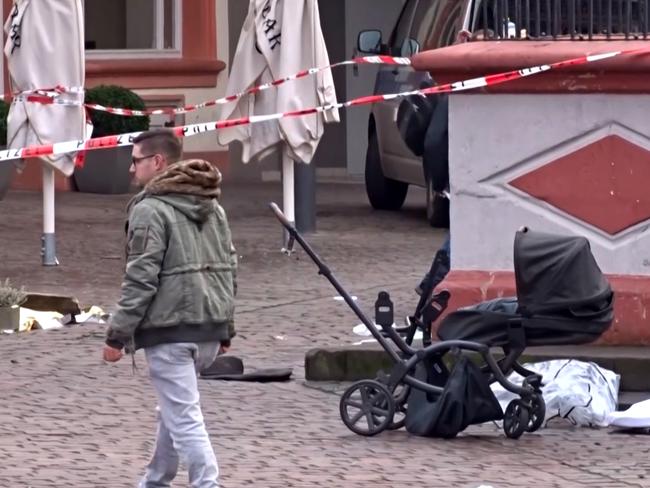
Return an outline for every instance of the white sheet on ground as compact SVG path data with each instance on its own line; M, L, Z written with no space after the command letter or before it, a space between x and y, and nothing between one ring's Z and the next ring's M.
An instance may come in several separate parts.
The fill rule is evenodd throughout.
M609 423L609 416L616 411L620 379L620 375L601 367L594 363L575 360L566 359L548 361L522 365L527 369L537 372L543 376L543 383L542 392L546 405L545 425L549 420L556 418L563 418L575 425L594 427L606 427ZM504 411L510 401L518 397L495 382L492 388ZM516 384L521 385L523 378L514 372L509 376L509 380Z
M631 405L627 410L611 412L607 417L607 421L610 426L626 428L650 428L650 399L648 399Z
M360 323L353 328L353 334L364 337L369 337L368 339L364 339L360 341L354 343L351 345L359 346L364 344L373 343L377 343L376 339L372 338L372 334L364 324ZM415 333L413 340L421 340L423 336L422 331L418 329ZM377 329L381 330L381 326L377 325ZM395 323L392 324L393 328L397 327Z

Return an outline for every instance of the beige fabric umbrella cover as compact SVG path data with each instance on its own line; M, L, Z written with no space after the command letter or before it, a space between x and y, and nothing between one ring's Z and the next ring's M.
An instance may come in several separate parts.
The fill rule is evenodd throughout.
M237 93L258 84L285 77L309 68L329 65L329 59L321 28L317 0L250 0L249 10L241 32L230 75L227 90L228 94ZM339 122L338 110L333 110L323 114L312 115L231 128L217 132L219 143L225 145L238 139L243 145L243 161L259 160L285 142L291 159L307 163L311 161L324 130L323 122ZM275 88L244 97L238 101L223 106L220 119L289 111L326 104L336 103L336 93L330 69L316 75L286 83Z
M85 82L84 21L81 0L14 0L14 4L5 24L6 43L4 50L7 61L11 88L12 92L49 88L59 86L81 88L78 93L68 92L61 95L61 99L82 102L84 98L83 87ZM85 110L83 106L46 105L21 101L13 101L8 118L7 148L17 148L38 144L45 144L85 138ZM44 159L67 177L74 172L74 154L65 154Z

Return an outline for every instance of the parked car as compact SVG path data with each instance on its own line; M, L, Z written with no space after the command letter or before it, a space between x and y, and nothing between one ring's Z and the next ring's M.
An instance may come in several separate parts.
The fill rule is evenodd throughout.
M648 33L647 8L641 8L639 3L626 0L607 0L598 3L569 0L507 0L497 2L476 0L406 0L387 42L383 41L381 30L370 30L359 32L357 51L366 54L380 54L409 57L422 50L436 49L469 40L520 40L524 39L550 41L573 40L617 40L646 38ZM409 184L427 188L426 197L427 218L433 226L448 226L448 200L433 190L447 187L448 181L436 181L435 174L447 179L448 151L448 127L447 104L441 102L447 95L435 95L436 102L429 130L435 129L436 143L426 148L426 164L408 148L396 124L399 104L404 100L396 99L373 104L368 124L368 146L366 158L365 179L368 198L374 209L399 210L405 201ZM410 91L435 82L428 73L390 66L381 66L376 79L375 94L383 94Z
M433 190L433 179L424 173L422 158L417 156L407 147L396 124L398 109L401 99L374 103L369 119L368 128L368 147L366 156L365 177L367 195L371 205L376 209L399 210L405 201L409 185L415 185L426 188L426 207L428 220L433 226L448 227L449 201ZM357 50L365 54L385 54L395 56L409 57L420 51L440 48L456 43L460 32L471 32L471 17L481 17L472 11L473 0L407 0L404 5L387 43L383 41L381 32L375 29L359 32ZM390 66L381 66L378 72L375 87L375 94L395 93L417 89L426 84L435 84L428 73ZM446 138L447 120L447 103L438 103L435 109L442 112L434 116L439 125L436 129ZM428 155L440 160L440 164L447 164L447 139L433 149L438 154ZM446 186L447 182L438 182L442 187Z

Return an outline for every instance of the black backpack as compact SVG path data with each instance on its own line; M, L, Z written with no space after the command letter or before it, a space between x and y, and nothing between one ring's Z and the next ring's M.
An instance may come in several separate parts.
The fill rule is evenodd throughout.
M401 136L408 148L417 156L423 156L423 168L426 181L432 181L432 189L440 194L447 189L449 180L448 145L448 96L444 94L426 95L411 95L404 98L398 107L397 116L397 125ZM422 83L420 89L435 86L431 80Z
M424 152L424 144L425 136L435 109L438 97L437 95L426 96L418 94L405 97L399 105L397 113L397 125L401 136L409 149L417 156L422 156ZM420 89L426 88L434 86L432 82L427 81L422 83Z

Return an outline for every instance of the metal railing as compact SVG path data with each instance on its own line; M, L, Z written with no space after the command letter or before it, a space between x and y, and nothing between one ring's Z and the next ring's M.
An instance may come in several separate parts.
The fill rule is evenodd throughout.
M647 39L648 35L650 0L483 0L478 7L474 32L486 40L502 39L531 40L627 40Z

